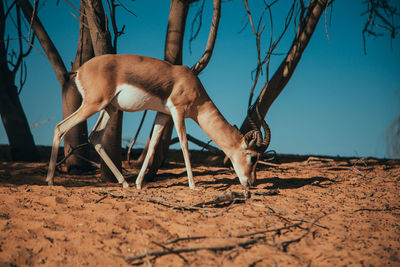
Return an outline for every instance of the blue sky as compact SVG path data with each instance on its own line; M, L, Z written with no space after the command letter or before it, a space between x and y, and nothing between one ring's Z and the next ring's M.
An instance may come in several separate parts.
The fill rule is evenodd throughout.
M348 1L338 0L334 2L331 22L328 26L328 36L325 27L325 19L322 18L291 80L271 108L266 117L272 132L271 149L281 153L376 157L388 157L386 136L388 127L400 113L400 43L399 38L391 42L388 36L367 39L367 55L363 50L362 30L366 19L360 16L364 8L360 1ZM242 1L236 0L223 4L219 32L213 56L208 66L199 76L211 98L230 123L240 125L246 114L249 91L252 83L251 72L256 66L256 52L254 36L249 26L239 34L245 18L245 10ZM32 129L36 145L50 145L53 137L53 128L62 119L61 100L61 90L48 60L34 50L27 60L28 79L20 97L30 124L50 119L50 121ZM138 16L136 17L120 9L118 24L126 26L125 34L119 39L118 54L139 54L163 59L164 42L169 10L169 1L156 1L151 5L146 0L137 0L126 5ZM78 23L71 14L72 10L63 0L58 7L53 1L47 1L39 15L68 67L75 57L78 35ZM212 12L212 1L206 0L203 26L199 35L192 45L192 54L189 53L190 22L199 5L193 6L189 14L184 49L184 64L192 66L203 53L207 38ZM135 133L142 113L124 113L123 138L131 139ZM286 6L277 6L273 9L275 35L280 32L282 21L286 16ZM147 118L136 147L142 147L147 139L155 113L151 112ZM188 133L204 141L210 140L193 121L186 120ZM249 1L255 18L263 6L263 1ZM277 52L286 52L293 40L289 37L283 40ZM4 129L0 124L0 144L9 143ZM271 75L283 57L275 57L271 63ZM266 24L264 40L270 37L270 25ZM89 125L93 125L97 115L89 120ZM292 26L288 31L292 37L294 30ZM12 35L12 24L8 30ZM188 144L192 148L198 148L192 144Z

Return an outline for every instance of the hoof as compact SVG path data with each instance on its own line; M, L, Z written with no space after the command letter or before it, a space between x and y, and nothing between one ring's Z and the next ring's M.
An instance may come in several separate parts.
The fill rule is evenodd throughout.
M122 183L122 187L125 188L129 188L129 184L125 181Z
M136 184L136 188L139 190L143 189L142 188L140 184Z

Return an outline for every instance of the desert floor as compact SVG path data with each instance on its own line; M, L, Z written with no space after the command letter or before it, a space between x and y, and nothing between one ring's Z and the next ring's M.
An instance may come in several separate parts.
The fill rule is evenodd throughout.
M207 153L191 152L197 190L190 190L180 151L171 152L167 163L159 172L155 181L146 183L141 191L133 187L137 170L125 167L132 188L123 189L115 183L101 181L98 172L82 175L71 175L61 172L56 173L55 186L47 186L45 182L47 162L31 163L19 163L0 160L0 266L126 266L133 265L158 266L400 266L400 161L375 159L318 157L277 155L273 161L258 165L257 184L245 193L233 170L217 163L222 159L206 157Z

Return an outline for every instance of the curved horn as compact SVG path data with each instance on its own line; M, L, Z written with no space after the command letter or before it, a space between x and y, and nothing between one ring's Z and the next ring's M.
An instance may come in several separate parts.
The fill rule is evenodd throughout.
M249 138L252 135L256 142L255 144L257 148L258 147L262 144L263 137L262 139L262 133L260 130L260 129L253 120L251 116L250 107L248 110L248 120L251 127L251 130L245 134L245 138Z
M247 118L251 129L244 135L244 139L248 146L252 148L253 149L258 150L258 147L261 145L262 141L262 134L260 130L252 119L250 114L250 107L248 110L248 114Z
M254 130L261 133L260 129L258 128L256 124L253 120L251 116L251 111L250 113L251 108L249 108L248 111L248 115L247 117L250 125L252 129L253 130Z
M261 116L258 109L258 105L256 105L256 113L259 120L264 130L265 134L264 138L262 142L259 147L260 152L263 153L268 147L270 143L271 133L270 129L267 123L266 122Z

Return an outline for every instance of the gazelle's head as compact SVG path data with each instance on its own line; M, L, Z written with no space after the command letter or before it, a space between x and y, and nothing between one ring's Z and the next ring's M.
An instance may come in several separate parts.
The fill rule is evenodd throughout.
M261 126L263 127L265 134L264 139L260 130L251 119L249 115L249 121L252 129L244 135L241 141L240 148L231 158L232 164L239 179L241 184L246 187L253 185L256 179L256 166L258 161L268 147L270 142L270 136L271 136L269 127L265 121L261 118L257 110L257 114L260 121Z

